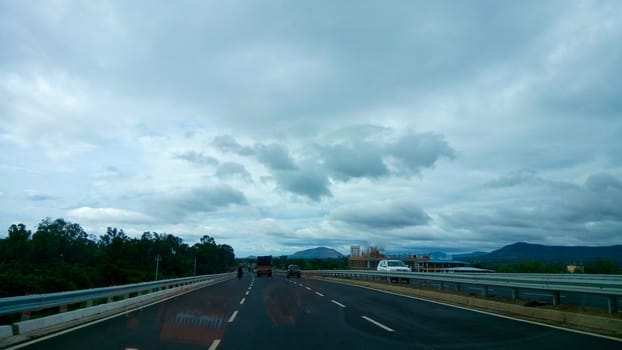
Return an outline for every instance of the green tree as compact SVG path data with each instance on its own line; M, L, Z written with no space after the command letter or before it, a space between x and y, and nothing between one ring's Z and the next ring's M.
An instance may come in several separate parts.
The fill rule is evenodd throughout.
M32 260L38 262L64 262L73 263L81 261L88 257L93 247L93 242L90 240L88 235L79 224L72 223L60 218L53 221L49 218L45 218L38 226L37 230L32 237L33 252Z
M591 274L615 274L619 272L615 265L613 261L609 259L597 258L595 261L585 266L585 272Z
M14 224L9 227L8 232L8 237L2 240L2 244L0 247L0 261L6 262L27 261L30 255L30 244L29 240L31 235L31 231L26 229L24 224L21 223L16 225Z

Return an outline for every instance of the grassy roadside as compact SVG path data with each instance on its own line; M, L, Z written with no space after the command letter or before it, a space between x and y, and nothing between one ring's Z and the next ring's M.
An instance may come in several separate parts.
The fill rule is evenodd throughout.
M343 283L381 290L403 295L474 309L504 316L512 317L580 331L600 334L622 340L622 314L609 315L607 311L577 306L565 305L554 306L550 305L543 305L535 307L528 307L524 305L527 301L495 297L485 297L465 294L453 291L427 288L414 288L408 285L390 284L377 282L306 275L306 277Z

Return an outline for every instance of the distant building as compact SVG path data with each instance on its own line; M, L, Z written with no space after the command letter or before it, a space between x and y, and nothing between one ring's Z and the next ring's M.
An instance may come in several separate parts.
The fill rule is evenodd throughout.
M382 255L377 247L369 247L364 253L360 254L360 246L351 246L351 255L349 259L349 263L350 269L361 270L375 270L377 266L379 261L387 258L383 254ZM358 255L354 255L355 247L358 248Z
M360 257L361 255L360 246L356 245L357 246L353 245L352 247L351 245L351 252L350 256L353 257Z
M466 262L451 260L434 260L424 256L423 258L418 260L415 266L417 267L412 270L422 272L444 272L448 269L463 267L467 264Z
M349 260L350 269L359 270L376 270L379 261L385 259L392 259L401 260L415 272L466 272L462 269L468 264L466 262L451 260L443 260L431 259L430 256L405 255L399 256L387 256L381 252L377 247L369 247L366 251L361 254L355 254L355 250L361 251L359 246L351 246L351 254ZM480 272L489 272L487 271L477 271ZM474 270L469 271L474 273Z

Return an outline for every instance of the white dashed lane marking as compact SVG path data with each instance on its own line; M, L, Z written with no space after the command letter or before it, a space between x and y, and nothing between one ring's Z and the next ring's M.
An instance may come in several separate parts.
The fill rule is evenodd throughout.
M216 350L216 349L220 343L222 341L219 339L215 339L212 343L208 350Z
M324 295L322 293L316 292L314 293L317 294L319 296L323 297Z
M234 321L238 313L237 309L236 311L234 311L228 321L230 323Z
M366 316L360 316L364 319L389 332L394 332L394 330L372 319Z
M345 305L338 302L339 301L331 300L331 302L343 308L347 307Z
M240 302L240 305L244 304L245 300L245 298L242 298Z

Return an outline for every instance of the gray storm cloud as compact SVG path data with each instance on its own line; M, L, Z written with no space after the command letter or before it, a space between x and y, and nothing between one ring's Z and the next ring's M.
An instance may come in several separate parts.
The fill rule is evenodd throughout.
M210 186L200 187L188 190L174 192L161 197L155 197L146 203L147 210L151 216L161 219L178 222L191 215L199 213L209 213L235 205L241 206L245 206L249 204L247 198L242 192L235 189L228 185L222 184Z
M238 163L232 162L223 162L218 168L216 172L216 176L222 179L225 179L238 176L245 180L250 181L252 180L251 175L243 165Z
M286 170L276 171L274 175L276 179L278 188L284 191L292 193L297 195L306 197L314 201L319 201L323 198L333 197L331 193L329 179L323 171L312 164L308 165L304 165L295 170Z
M320 151L326 167L335 179L346 181L352 178L364 178L362 177L376 178L385 176L389 174L389 170L384 163L382 155L377 146L369 143L360 143L350 146L341 144L322 147Z
M415 203L411 201L399 200L361 204L355 204L338 208L332 212L331 219L340 221L357 226L364 226L376 229L387 229L387 230L412 226L426 225L431 219L429 215Z
M485 209L475 209L469 212L463 211L440 215L443 223L456 230L464 230L492 238L501 237L508 242L542 239L575 243L581 235L602 235L608 228L611 235L615 229L622 226L622 184L620 179L610 174L600 173L589 176L583 186L565 182L546 180L529 171L522 171L505 176L489 183L492 187L485 187L478 192L489 198L490 203L498 203Z
M419 134L409 133L401 137L397 142L387 146L386 151L392 156L398 159L400 163L410 171L415 174L419 173L424 168L432 167L441 157L445 157L451 159L455 158L455 152L443 138L441 135L429 134Z
M234 153L242 155L250 155L254 154L254 150L252 148L243 146L237 142L235 138L229 135L220 135L213 138L211 143L213 146L223 152L227 152Z
M285 146L276 143L272 143L267 145L259 144L255 145L254 151L258 160L273 170L292 170L296 168L295 162L288 150Z
M174 155L174 158L185 160L189 162L194 163L200 165L205 165L214 166L218 165L219 161L215 158L195 151L190 151Z
M407 175L418 174L421 169L433 167L441 158L454 159L454 151L441 135L408 133L400 136L395 130L372 125L361 125L330 134L329 138L307 145L303 148L314 148L316 152L299 154L299 158L305 159L303 166L296 164L294 156L286 146L278 143L263 144L258 142L252 147L241 145L233 136L223 135L215 137L211 145L224 154L232 153L253 158L268 168L273 174L277 182L277 188L298 195L304 196L316 201L332 196L330 179L341 181L364 178L376 179L393 175L384 161L391 159L401 167L398 174ZM380 134L393 136L394 141L373 137Z

